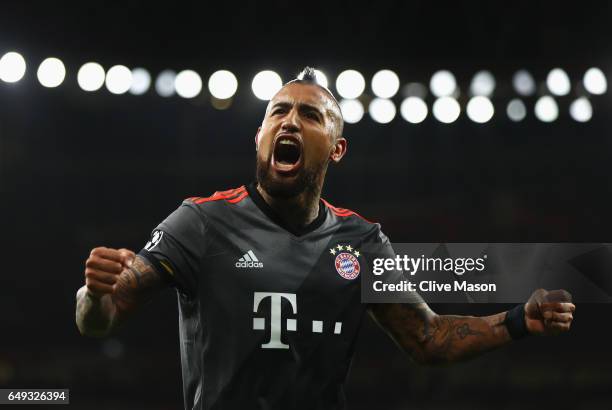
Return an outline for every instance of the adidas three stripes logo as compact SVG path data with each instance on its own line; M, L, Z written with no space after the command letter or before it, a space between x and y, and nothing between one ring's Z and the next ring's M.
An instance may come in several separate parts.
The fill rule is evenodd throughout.
M258 259L252 250L249 250L237 261L235 266L238 268L263 268L263 263L258 260Z

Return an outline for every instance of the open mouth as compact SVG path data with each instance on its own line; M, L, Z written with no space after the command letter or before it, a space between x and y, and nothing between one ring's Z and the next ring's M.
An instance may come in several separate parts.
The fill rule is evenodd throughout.
M300 139L292 134L281 134L275 139L272 160L272 165L278 172L285 173L290 173L296 171L302 163L302 144Z

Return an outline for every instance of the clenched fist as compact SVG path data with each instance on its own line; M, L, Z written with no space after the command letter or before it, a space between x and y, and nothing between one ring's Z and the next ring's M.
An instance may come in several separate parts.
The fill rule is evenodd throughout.
M121 272L132 264L135 257L135 253L127 249L115 249L103 247L96 247L91 252L85 263L85 274L87 291L89 295L98 298L114 292L114 287Z
M543 289L537 289L531 296L525 306L525 318L527 330L532 334L537 335L555 335L569 330L573 319L573 313L575 309L571 296L567 291L563 290L547 291Z

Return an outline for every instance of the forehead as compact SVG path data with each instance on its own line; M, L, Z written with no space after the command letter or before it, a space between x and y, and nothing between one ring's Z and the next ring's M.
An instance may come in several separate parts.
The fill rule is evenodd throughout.
M268 109L278 103L307 104L318 108L322 111L333 110L334 104L327 92L316 85L293 83L283 87L272 99L269 104Z

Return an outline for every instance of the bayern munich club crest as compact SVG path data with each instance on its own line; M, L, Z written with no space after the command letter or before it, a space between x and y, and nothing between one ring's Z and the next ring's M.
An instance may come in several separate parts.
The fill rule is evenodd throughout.
M334 264L337 272L340 276L348 280L352 280L358 277L360 272L360 264L358 258L361 253L350 245L346 245L338 244L338 245L330 249L330 253L335 256Z

